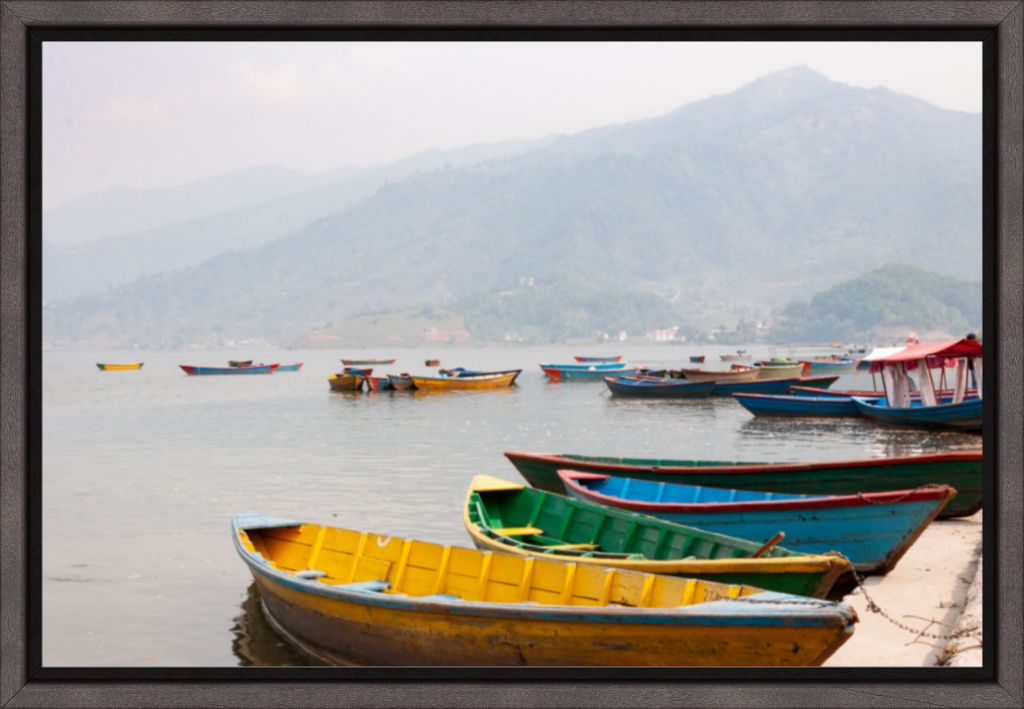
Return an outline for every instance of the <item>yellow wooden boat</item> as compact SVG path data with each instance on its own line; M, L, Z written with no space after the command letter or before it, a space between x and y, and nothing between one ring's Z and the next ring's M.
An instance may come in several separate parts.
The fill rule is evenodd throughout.
M840 577L853 571L849 561L837 555L801 554L777 546L784 535L778 535L771 540L746 540L696 529L648 516L529 488L517 483L483 475L474 478L467 492L463 508L463 522L475 546L485 550L541 558L555 558L620 569L750 585L765 589L811 597L825 597Z
M453 377L417 376L411 376L415 389L429 391L470 390L480 390L506 388L511 386L518 374L518 370L504 373Z
M519 557L256 515L237 515L233 521L233 544L253 575L269 620L289 640L312 655L334 664L434 665L819 665L851 636L857 617L848 605L764 591L759 588L632 572L589 565Z
M329 385L332 391L337 391L358 392L363 390L364 383L366 379L365 375L357 373L342 372L331 374L328 378Z
M100 371L115 371L138 370L142 368L144 363L142 362L134 362L132 363L97 363L96 365Z

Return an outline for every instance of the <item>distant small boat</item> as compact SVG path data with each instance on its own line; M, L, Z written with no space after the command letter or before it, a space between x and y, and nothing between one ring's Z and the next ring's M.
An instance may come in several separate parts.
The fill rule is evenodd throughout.
M726 382L733 383L754 381L758 378L759 370L751 367L734 367L733 369L724 371L717 371L698 369L688 369L674 370L670 371L671 376L697 382Z
M252 366L254 360L228 360L228 367L247 367Z
M521 373L522 369L485 371L479 370L471 370L461 367L457 367L450 369L442 369L438 371L441 376L452 377L473 377L495 375L513 375L510 385L515 383L516 380Z
M425 366L430 367L436 367L440 366L440 359L426 359L425 362Z
M244 375L269 374L276 370L279 364L264 364L246 367L213 367L186 365L178 365L187 374L191 376L202 375Z
M715 382L694 382L683 379L672 379L652 377L605 377L604 382L613 395L626 396L645 398L668 398L672 399L691 398L707 398L715 386Z
M400 390L402 391L415 389L415 386L410 375L407 373L403 373L399 375L387 375L389 382L394 390Z
M623 359L621 354L616 356L574 356L575 362L584 363L619 362Z
M138 370L142 368L145 362L134 362L132 363L97 363L96 365L100 371L117 371Z
M751 413L757 416L827 417L861 416L851 397L810 396L779 394L733 393L732 396Z
M828 358L822 359L816 358L813 360L806 360L802 361L805 367L811 370L817 370L830 371L843 370L841 371L856 369L857 363L855 360L847 358Z
M265 612L290 642L321 660L335 664L391 665L676 666L820 665L853 635L857 615L848 605L765 591L755 587L645 574L593 565L492 553L398 537L250 514L234 516L232 523L233 546L253 576Z
M365 378L366 379L368 386L371 391L389 391L394 389L388 375L384 376L376 377L371 376Z
M577 364L543 364L539 365L542 370L551 381L560 382L572 380L586 380L599 381L604 377L610 375L629 375L637 373L640 369L633 367L631 368L622 363L617 362L613 363Z
M279 365L274 369L275 373L286 372L296 372L300 370L303 364L301 361L297 363L290 364L284 365Z
M957 496L942 510L941 517L971 516L982 507L982 450L975 449L902 456L806 462L773 462L697 461L552 454L509 451L504 454L527 481L536 488L563 494L566 488L556 472L561 469L584 471L615 476L710 487L803 494L840 495L910 489L930 484L949 485L957 490Z
M737 350L735 354L724 354L720 355L720 359L725 362L740 361L750 361L753 357L745 352L747 350Z
M330 388L334 391L355 392L362 391L364 383L367 377L366 374L350 372L332 373L328 378Z
M481 390L507 388L511 386L518 375L518 369L515 373L499 374L493 374L459 377L419 376L414 375L410 377L416 389L430 391Z
M341 359L341 363L347 366L360 365L390 365L395 363L396 359Z
M463 520L475 546L481 549L522 556L571 560L584 564L730 583L747 583L771 590L811 597L824 598L839 577L850 571L850 563L836 556L798 554L778 544L779 537L768 547L764 540L775 538L778 528L762 539L744 539L716 534L610 506L600 505L529 488L524 485L479 474L473 479L464 502Z
M361 367L357 367L354 366L350 367L345 367L343 371L346 373L355 374L359 374L365 377L371 376L374 370L373 368Z
M690 355L689 358L689 362L694 363L704 363L706 357L703 355Z
M843 495L809 495L723 489L613 477L606 475L560 469L559 475L571 497L595 504L605 505L720 534L747 539L763 539L782 530L786 548L795 552L810 554L841 553L862 573L887 573L928 526L957 492L949 486L925 486L917 489Z
M765 381L781 379L787 379L800 376L804 370L804 366L801 362L794 364L762 364L756 367L758 372L757 379L761 381Z

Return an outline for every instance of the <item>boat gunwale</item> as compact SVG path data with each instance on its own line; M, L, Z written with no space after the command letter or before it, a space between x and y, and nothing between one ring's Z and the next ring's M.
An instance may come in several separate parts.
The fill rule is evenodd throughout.
M805 622L806 627L848 627L855 624L856 618L852 608L847 604L764 590L748 595L748 599L768 593L773 599L759 602L745 602L729 597L693 604L659 608L640 608L629 606L575 606L522 602L516 603L469 601L458 598L451 600L439 600L435 598L356 590L339 585L327 585L311 579L304 579L271 566L268 560L242 546L240 533L249 531L233 522L233 543L237 551L251 571L262 575L286 588L342 602L416 612L542 621L546 620L669 625L705 625L720 626L722 618L742 619L738 626L747 625L750 619L773 620L779 626L793 625L794 621L826 620L831 622ZM749 605L752 612L737 613L733 602ZM544 560L571 566L576 563L553 558ZM644 572L620 569L610 571L650 575ZM706 612L717 604L720 612ZM794 599L788 603L778 596ZM710 581L719 585L738 585ZM294 528L307 523L296 522ZM834 622L838 618L843 618L843 623Z
M576 482L583 479L598 480L609 479L613 476L559 468L557 474L567 489L575 490L586 500L593 500L597 503L636 512L715 513L720 512L745 512L822 509L944 500L948 503L957 493L956 489L947 485L921 486L913 489L843 495L816 495L809 498L734 502L683 503L661 502L648 502L601 493ZM675 484L681 487L695 487L679 484Z

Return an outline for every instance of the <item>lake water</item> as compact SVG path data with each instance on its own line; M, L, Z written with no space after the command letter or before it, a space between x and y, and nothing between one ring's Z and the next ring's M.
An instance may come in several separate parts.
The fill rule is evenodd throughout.
M230 540L230 518L238 512L254 512L468 546L460 508L470 478L481 473L520 480L501 452L512 449L622 456L787 461L895 455L980 446L980 436L886 428L861 420L757 420L731 399L652 401L611 398L601 382L550 384L536 364L572 361L573 353L610 353L608 347L560 347L393 349L332 351L157 353L45 353L43 381L43 660L45 666L219 666L306 663L266 626L251 590L251 578ZM517 388L420 396L404 392L351 394L330 392L325 377L341 368L339 357L398 357L397 364L377 370L425 372L424 358L439 357L443 365L485 369L524 368ZM300 372L262 376L188 377L177 364L225 365L227 358L306 363ZM686 366L689 354L707 354L709 367L719 367L718 355L736 348L651 345L619 348L632 364ZM141 371L99 372L94 362L141 361L146 363ZM835 388L871 388L870 374L844 375ZM769 348L749 346L751 353L768 356Z

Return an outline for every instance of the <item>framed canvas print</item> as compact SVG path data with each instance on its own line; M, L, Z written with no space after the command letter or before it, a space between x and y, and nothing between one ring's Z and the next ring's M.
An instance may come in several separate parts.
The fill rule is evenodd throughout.
M1021 517L1021 3L838 4L430 3L1 3L3 292L2 701L4 706L607 705L1021 705L1020 521Z

